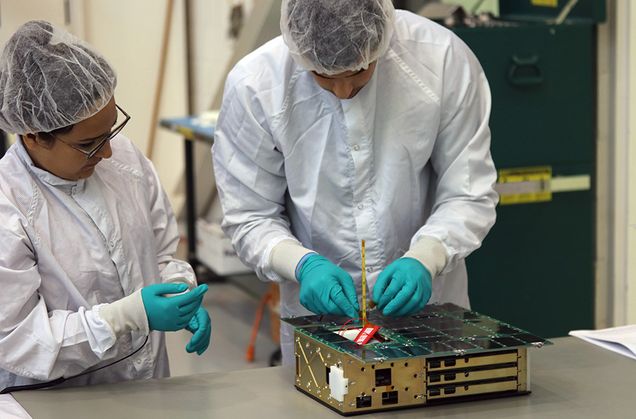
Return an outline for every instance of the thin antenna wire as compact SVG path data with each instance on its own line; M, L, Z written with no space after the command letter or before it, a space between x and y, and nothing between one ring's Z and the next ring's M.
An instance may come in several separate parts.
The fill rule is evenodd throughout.
M362 307L362 311L361 315L362 319L362 326L364 327L367 323L367 304L366 289L367 285L366 276L366 267L365 244L365 240L362 240L361 242L362 276L361 286L362 290L362 299L361 303Z

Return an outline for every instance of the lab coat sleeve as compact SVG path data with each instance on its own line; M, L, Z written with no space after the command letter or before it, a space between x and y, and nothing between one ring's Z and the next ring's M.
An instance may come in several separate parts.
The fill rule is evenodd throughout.
M179 232L174 213L166 194L162 187L157 173L151 162L140 153L143 164L143 168L150 193L149 195L150 215L157 246L157 260L161 283L186 283L191 289L197 286L196 276L190 264L174 257L179 241Z
M48 380L76 374L95 365L101 361L113 358L117 355L116 339L109 326L95 313L95 308L89 309L82 307L77 311L63 310L48 311L46 302L38 291L41 285L41 279L31 243L27 235L5 226L0 231L0 324L0 367L17 375L39 380Z
M477 59L463 42L454 36L445 58L443 77L443 91L441 101L441 114L439 131L431 158L431 163L436 176L435 200L430 217L412 239L412 247L425 237L435 238L443 244L447 254L446 265L440 273L444 274L452 270L458 262L480 246L482 241L495 222L498 197L494 189L496 172L490 151L490 131L488 126L491 107L491 100L488 82Z
M215 135L213 154L215 177L224 215L222 226L242 261L254 270L261 280L281 282L285 279L273 269L271 261L272 249L283 240L290 240L299 245L298 240L291 233L289 220L285 214L285 196L287 185L284 169L284 157L277 148L268 127L264 112L258 102L257 95L231 73L226 84L224 99Z

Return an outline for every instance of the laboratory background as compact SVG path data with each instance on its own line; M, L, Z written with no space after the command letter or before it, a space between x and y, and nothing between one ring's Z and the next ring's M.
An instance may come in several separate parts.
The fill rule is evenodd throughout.
M597 417L602 410L607 417L633 417L634 400L622 399L621 392L636 383L636 332L626 333L623 349L633 350L630 358L568 335L571 331L596 330L636 325L636 4L628 0L394 0L394 7L422 15L450 29L468 45L483 67L492 95L490 148L497 173L497 220L480 247L466 259L471 310L552 341L540 349L547 359L530 363L534 392L499 410L497 399L399 411L405 418L418 415L477 417ZM136 404L134 382L95 393L44 391L45 396L14 396L33 417L80 417L92 405L97 415L105 406L143 418L170 397L185 398L198 407L179 407L181 413L153 412L154 417L224 417L262 411L262 417L337 417L338 409L329 409L294 388L293 374L271 381L265 370L281 368L279 285L262 281L242 263L221 227L223 212L215 182L211 149L227 76L238 61L280 33L281 0L0 0L0 44L4 44L20 25L34 19L47 20L89 43L107 59L117 73L116 101L132 117L123 132L153 164L177 218L180 238L177 256L191 263L200 282L210 287L202 302L212 318L212 336L209 348L199 357L182 350L192 334L184 330L165 334L174 387L145 387ZM595 411L579 400L572 383L593 382L597 376L598 391L585 388L599 400ZM2 133L0 155L16 142L15 136ZM551 350L572 345L577 342L568 355L552 355ZM394 417L397 413L372 413L367 417ZM270 404L258 405L248 400L266 398ZM207 376L228 378L209 384ZM558 376L546 377L547 370L558 371Z

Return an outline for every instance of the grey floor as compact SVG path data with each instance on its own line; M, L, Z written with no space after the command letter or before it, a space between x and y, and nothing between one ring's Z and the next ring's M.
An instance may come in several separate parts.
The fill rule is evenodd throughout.
M211 316L212 324L212 337L210 346L203 355L189 354L184 349L191 335L188 331L167 333L167 345L172 376L179 376L209 372L268 367L270 355L279 347L272 340L270 332L269 314L266 310L257 338L254 362L248 363L245 358L254 319L260 297L267 289L267 284L262 283L254 276L235 277L224 283L209 283L209 290L206 294L203 303Z

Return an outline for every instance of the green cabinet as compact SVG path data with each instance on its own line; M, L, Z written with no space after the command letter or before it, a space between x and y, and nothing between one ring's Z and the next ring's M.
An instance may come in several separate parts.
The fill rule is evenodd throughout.
M557 15L564 2L556 8L535 7L533 1L500 2L501 15L516 17L512 25L453 29L469 46L480 60L491 86L493 104L490 124L492 132L492 155L498 170L542 166L551 167L553 177L564 179L573 176L589 180L591 186L553 194L550 201L498 206L496 223L480 249L467 258L470 297L473 309L547 337L566 335L569 330L594 327L595 196L594 188L596 125L596 21L604 17L604 2L582 0L572 11L572 18L558 26L547 21Z

